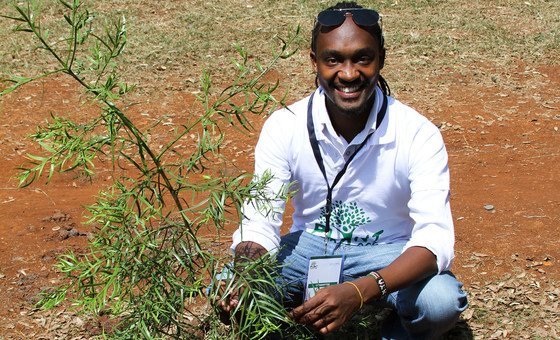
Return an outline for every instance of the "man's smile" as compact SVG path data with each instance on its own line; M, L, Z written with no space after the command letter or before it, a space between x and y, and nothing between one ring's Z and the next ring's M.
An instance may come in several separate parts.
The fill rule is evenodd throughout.
M345 85L335 85L334 87L337 93L341 98L346 99L351 99L356 98L360 96L364 88L363 83L359 83L361 84Z

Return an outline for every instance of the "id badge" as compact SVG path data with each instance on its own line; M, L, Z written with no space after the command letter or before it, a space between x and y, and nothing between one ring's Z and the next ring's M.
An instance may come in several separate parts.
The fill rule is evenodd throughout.
M339 284L340 282L343 264L343 255L339 255L335 256L312 256L309 261L305 297L305 301L313 297L319 289L329 286Z

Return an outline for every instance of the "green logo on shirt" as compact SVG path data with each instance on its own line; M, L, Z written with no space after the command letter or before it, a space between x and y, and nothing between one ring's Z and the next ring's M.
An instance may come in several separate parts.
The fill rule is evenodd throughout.
M342 239L348 243L351 242L354 231L361 226L371 222L371 218L366 215L364 209L358 207L356 202L345 203L341 201L334 201L332 208L330 224L332 229L328 232L327 237L332 238L333 229L338 230L342 236ZM321 214L318 223L315 224L314 233L325 233L326 217L326 210L324 206L321 210ZM367 244L375 244L383 230L380 230L371 236L371 240L369 235L364 238L360 237L360 239ZM357 237L355 241L359 241ZM361 246L364 243L360 243Z

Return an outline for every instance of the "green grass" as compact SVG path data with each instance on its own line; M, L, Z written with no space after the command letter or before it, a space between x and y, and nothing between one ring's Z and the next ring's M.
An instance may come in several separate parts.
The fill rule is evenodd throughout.
M92 9L101 14L125 15L130 37L123 72L128 78L140 84L140 88L148 92L165 89L169 82L178 83L180 89L191 91L197 90L199 76L203 69L211 69L217 81L226 80L232 72L231 61L236 55L233 43L239 43L251 52L252 57L265 60L277 43L277 37L286 37L300 24L303 33L297 45L301 49L296 56L280 64L277 68L284 78L283 87L289 90L291 98L297 98L313 89L313 75L308 56L310 33L315 14L335 1L271 1L249 2L240 0L208 2L195 0L164 2L122 0L92 1ZM385 75L396 94L427 91L434 81L450 82L455 75L473 75L473 68L493 70L498 74L506 73L516 63L556 64L560 49L560 1L467 1L461 0L439 1L410 1L361 1L364 6L376 8L382 13L388 51ZM10 73L14 65L23 63L34 51L26 48L22 34L17 37L9 33L13 23L0 19L0 74ZM40 0L45 22L49 22L56 12L53 8L54 1ZM40 56L35 62L25 65L26 69L45 67ZM10 13L9 1L3 1L0 6L1 13ZM491 81L488 77L478 81L491 85Z

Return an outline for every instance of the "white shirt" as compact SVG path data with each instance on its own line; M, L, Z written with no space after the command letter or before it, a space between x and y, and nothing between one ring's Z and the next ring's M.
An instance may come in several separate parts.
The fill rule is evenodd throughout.
M376 130L376 116L382 105L383 95L380 89L376 88L376 99L365 128L349 143L335 132L326 110L323 89L319 87L314 94L312 113L315 131L329 183L333 183L335 177L349 157L371 132L375 132L349 164L347 170L333 190L333 209L330 221L331 231L326 235L324 231L324 210L327 192L327 185L313 154L307 128L307 113L308 97L273 113L264 124L255 152L255 174L258 178L268 172L273 176L267 187L268 198L288 188L294 193L291 201L294 207L290 232L301 230L356 245L365 245L400 242L406 242L403 251L414 246L425 247L435 254L439 271L449 270L454 256L454 232L449 200L449 175L446 150L440 132L431 122L411 108L388 96L387 114ZM242 241L253 241L274 252L280 244L280 228L286 200L274 199L266 204L247 202L243 209L244 218L233 236L232 250Z

